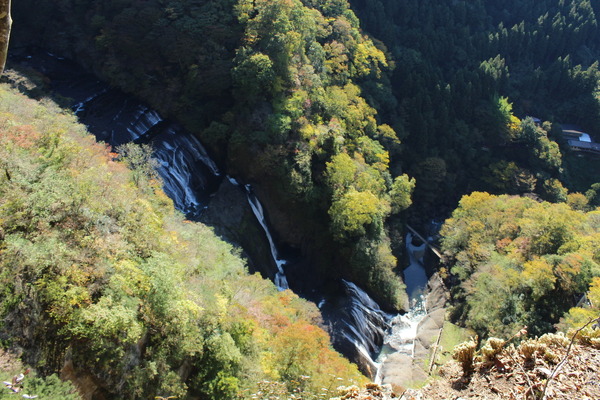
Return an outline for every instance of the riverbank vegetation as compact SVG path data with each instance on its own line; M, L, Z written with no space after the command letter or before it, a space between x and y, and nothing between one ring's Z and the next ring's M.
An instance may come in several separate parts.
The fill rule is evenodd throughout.
M458 207L442 228L442 248L451 266L449 278L454 281L453 290L457 317L483 337L494 336L506 338L526 325L530 335L539 335L553 330L553 326L590 290L588 296L595 296L600 275L600 210L585 211L564 203L538 202L529 198L505 195L496 196L480 192L476 192L461 199ZM583 318L574 318L578 312L574 310L568 320L571 327ZM590 310L579 314L592 315L594 311Z
M216 399L249 397L263 379L278 383L282 390L301 390L310 394L342 381L364 381L355 367L331 349L328 335L320 328L317 308L288 291L278 292L271 282L247 273L245 265L230 245L218 240L207 226L185 221L162 191L154 173L143 161L146 150L130 146L121 156L103 144L98 144L72 116L49 101L37 102L15 93L5 85L0 87L0 311L0 337L4 346L23 350L22 360L44 375L61 372L86 389L113 398L139 398L192 395Z

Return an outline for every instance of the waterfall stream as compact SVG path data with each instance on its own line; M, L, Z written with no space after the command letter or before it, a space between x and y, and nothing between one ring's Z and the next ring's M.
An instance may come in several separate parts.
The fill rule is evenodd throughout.
M158 162L158 172L162 178L164 191L173 201L176 208L184 213L187 218L197 221L223 180L223 176L198 139L175 123L163 119L159 113L130 96L101 82L68 60L49 53L37 52L33 55L27 54L16 61L41 72L50 79L53 91L64 98L72 99L72 109L80 120L97 139L114 146L131 142L152 144L154 157ZM354 283L347 281L336 282L339 287L330 293L312 294L312 298L322 298L318 303L326 323L329 327L335 348L357 363L365 374L375 377L377 365L373 359L382 345L392 317L382 311L375 301ZM244 190L248 204L265 233L277 271L274 278L275 285L282 291L289 288L284 268L288 262L282 256L271 233L263 207L250 185L242 185L228 176L228 181Z
M288 262L280 257L267 223L262 205L254 194L250 185L245 185L248 200L254 214L264 231L268 240L272 257L277 267L277 272L274 281L279 290L290 289L283 268L283 266Z
M268 225L265 213L262 205L254 193L251 185L247 184L243 186L246 196L246 197L256 219L262 227L268 241L270 249L271 257L275 264L277 269L274 279L274 283L280 291L290 289L284 272L283 267L287 262L287 260L283 259L280 255ZM234 186L240 186L239 182L233 178L229 177L227 178Z

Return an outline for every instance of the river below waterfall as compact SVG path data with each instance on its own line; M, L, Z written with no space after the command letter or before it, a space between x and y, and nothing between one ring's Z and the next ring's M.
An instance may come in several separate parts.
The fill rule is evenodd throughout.
M434 344L441 333L445 318L446 290L437 273L428 279L424 265L424 256L427 244L421 242L415 243L416 240L410 232L406 237L406 247L409 259L409 266L405 269L404 274L411 309L406 313L393 317L390 322L391 327L386 333L381 351L376 360L377 369L376 382L401 387L408 387L421 384L428 378L428 372L424 368Z
M409 260L409 265L404 271L404 279L409 297L410 308L407 313L394 316L390 322L391 326L384 337L384 344L377 358L378 372L375 379L377 383L382 383L386 377L389 382L389 373L385 376L386 362L392 354L394 358L403 357L407 360L413 360L415 353L415 342L419 324L427 314L425 303L425 290L427 286L428 280L423 263L423 258L426 248L425 242L417 245L413 242L413 235L408 233L405 240L405 244Z
M12 52L9 67L15 63L40 72L48 82L52 92L60 98L62 104L68 103L80 120L97 139L114 147L131 142L151 145L154 151L153 156L158 162L158 171L164 182L163 188L166 194L173 199L175 206L191 220L198 221L206 219L216 221L215 231L231 232L240 229L240 223L247 220L242 214L252 214L257 228L247 227L251 239L239 241L246 255L256 255L255 262L250 261L263 275L271 278L280 290L295 289L299 283L287 280L285 270L289 260L282 253L271 232L266 211L249 185L240 184L234 179L225 176L211 159L198 139L175 123L164 119L161 115L133 97L107 85L72 62L60 57L35 48ZM390 327L391 316L383 312L377 304L355 283L344 281L324 283L312 281L308 275L302 285L304 296L317 303L336 349L358 364L362 372L371 377L376 375L377 365L373 360L383 343L385 333ZM228 217L230 226L224 227L218 225L224 218L214 218L215 210L224 213L239 214L239 219ZM261 240L266 243L264 252L269 256L262 257L250 248L244 248L244 244L252 246ZM228 206L218 205L211 211L212 204L218 198L224 199ZM267 268L260 268L269 262L274 266ZM262 232L266 236L262 239L256 239Z

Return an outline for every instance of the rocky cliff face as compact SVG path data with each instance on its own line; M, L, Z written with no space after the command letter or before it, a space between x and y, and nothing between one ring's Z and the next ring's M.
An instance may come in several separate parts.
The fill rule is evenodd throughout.
M269 244L261 227L254 216L243 189L235 185L225 178L218 190L210 200L209 206L201 216L201 222L213 227L216 234L228 242L238 245L249 264L250 270L259 272L266 278L273 280L277 270L270 256Z

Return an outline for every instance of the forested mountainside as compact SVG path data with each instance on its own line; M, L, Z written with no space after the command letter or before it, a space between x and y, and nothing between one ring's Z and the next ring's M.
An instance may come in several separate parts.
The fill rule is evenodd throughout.
M576 204L537 202L527 197L507 196L494 196L487 193L476 192L462 198L458 207L442 228L442 248L448 259L454 281L455 317L474 330L482 337L509 337L523 327L528 327L529 335L538 336L553 330L553 326L576 304L585 305L587 300L580 302L583 294L589 291L587 298L596 300L600 286L600 210L589 211L578 209ZM576 328L584 324L591 317L598 317L598 304L593 300L589 309L573 309L563 322L563 328ZM600 337L600 331L593 336Z
M600 151L582 152L572 141L600 142L599 3L592 0L402 0L22 0L14 4L12 49L24 52L33 45L74 60L107 82L139 97L198 136L229 176L254 185L280 241L301 251L319 282L343 277L361 285L387 310L402 310L407 304L399 268L405 221L423 229L428 221L448 219L439 233L446 266L439 271L452 292L452 318L483 337L508 336L527 324L532 335L575 327L598 315L600 264ZM97 389L108 396L141 397L169 394L219 398L251 395L260 390L313 392L333 386L332 376L362 380L353 367L329 350L327 336L312 324L318 321L317 310L287 291L278 293L272 285L244 272L243 262L204 226L185 222L174 210L145 162L148 152L131 147L129 157L116 155L82 134L71 117L50 106L34 105L3 88L2 179L1 237L3 337L29 350L24 359L45 374L58 371L65 361L80 365L88 382L105 382ZM590 343L597 345L599 331L589 333ZM41 70L35 77L51 86Z
M176 118L201 137L227 166L229 174L255 184L273 217L271 221L284 241L301 248L317 266L320 277L339 276L361 282L375 298L391 309L402 309L406 299L401 279L391 271L397 266L385 225L387 218L409 206L414 180L403 174L390 174L390 150L397 153L399 142L393 128L377 121L375 109L362 97L360 83L379 81L388 65L384 52L360 31L358 20L345 1L323 2L280 1L134 2L97 1L92 4L66 1L16 5L14 19L23 21L21 31L15 30L16 42L40 41L49 48L78 60L115 85L140 96L163 112ZM44 12L31 14L26 11L31 5Z
M512 134L512 126L529 115L551 123L578 124L598 140L600 125L597 90L600 35L598 28L599 3L585 0L511 1L422 1L353 0L353 4L365 30L386 44L395 63L391 84L396 106L378 108L395 128L406 149L400 162L417 180L414 202L427 212L455 207L458 196L474 190L484 190L498 194L504 193L519 194L534 192L551 201L564 201L564 196L556 196L557 180L570 191L583 192L598 181L598 162L589 169L577 168L556 124L544 126L550 141L525 140ZM552 141L560 145L560 151Z
M549 201L565 201L568 191L585 193L597 180L598 158L582 159L574 155L561 134L560 123L578 124L595 139L600 121L597 95L599 38L596 13L599 7L588 0L505 1L361 1L331 0L247 1L243 0L171 1L23 1L14 6L14 41L19 44L35 43L74 59L113 84L140 97L198 134L233 175L255 184L272 217L272 223L283 241L301 249L317 267L321 277L342 276L362 283L374 297L389 308L403 308L402 283L393 273L400 252L402 221L396 214L414 203L408 216L416 223L447 216L462 195L478 190L499 194L533 194ZM536 117L549 122L539 126L526 116Z
M98 144L73 115L50 102L32 101L3 84L0 88L0 324L0 338L3 348L21 348L23 361L43 376L59 372L89 398L153 398L157 396L221 399L250 396L265 386L282 393L294 392L309 396L334 385L365 381L355 366L332 350L328 335L317 325L321 319L316 307L288 291L279 292L271 282L247 273L243 260L204 225L185 221L162 190L155 171L149 166L147 149L129 144L120 157L104 144ZM45 398L76 398L55 379L26 378L25 392ZM7 360L3 349L0 355L4 366ZM11 392L2 387L2 396Z

